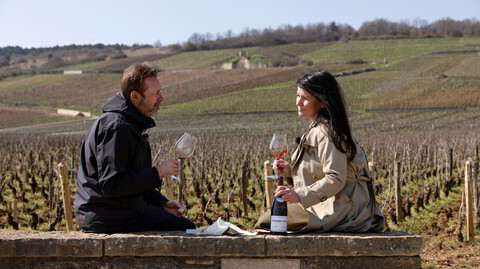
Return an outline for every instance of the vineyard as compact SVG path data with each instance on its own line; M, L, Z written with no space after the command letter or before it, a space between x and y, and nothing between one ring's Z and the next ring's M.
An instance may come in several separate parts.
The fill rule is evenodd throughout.
M260 124L248 126L252 118L238 119L238 125L211 130L215 126L203 121L204 128L192 126L181 129L182 122L168 126L168 121L159 121L159 128L151 134L154 162L173 157L172 146L182 131L188 131L200 138L198 148L192 158L186 161L185 169L186 183L183 197L176 197L186 203L189 217L195 220L198 226L205 225L219 217L251 230L254 222L266 205L263 178L263 162L270 159L267 145L274 130L286 132L290 139L290 150L295 149L294 138L300 135L306 123L295 119L293 114L283 115L287 121L282 124L273 123L280 118L258 116L255 121ZM447 196L453 187L461 185L465 159L476 156L478 124L474 129L467 128L461 131L454 131L444 126L436 126L437 130L409 131L423 123L411 121L411 117L430 118L420 113L390 113L390 117L403 117L406 121L399 120L396 127L384 126L372 121L372 117L381 117L383 122L388 122L388 117L373 114L352 116L353 126L370 157L378 201L387 216L389 224L395 224L392 186L394 178L395 163L402 163L399 173L403 187L404 207L405 216L411 216L413 209L417 212L426 205ZM59 198L59 181L54 169L59 162L65 163L70 168L70 177L73 185L79 158L78 151L84 134L80 130L80 134L66 135L59 134L55 135L28 132L14 136L2 134L0 153L3 157L0 173L1 177L2 198L0 210L3 228L63 229L61 211L53 211L62 204ZM466 116L472 123L480 117L480 111ZM358 128L371 123L380 133L375 134L375 130ZM448 123L447 117L438 112L436 116ZM403 129L401 136L393 133ZM450 161L450 149L453 154Z
M0 122L0 129L7 128L13 128L21 126L30 125L34 125L43 124L51 122L56 122L68 120L71 120L71 118L62 116L55 113L51 110L45 110L22 108L17 108L7 107L9 108L0 107L0 118L2 119Z
M186 204L188 217L200 227L221 218L250 231L266 205L264 183L264 161L272 160L267 147L273 133L285 133L289 139L289 154L296 148L295 137L300 136L308 124L295 116L295 78L306 69L325 68L337 74L347 100L353 133L368 153L378 202L387 219L387 230L400 230L421 234L426 240L424 259L427 268L443 268L479 264L479 240L464 244L465 226L465 206L461 204L466 160L471 157L475 165L479 163L480 129L480 79L478 55L468 51L464 53L444 53L467 50L480 43L478 39L428 39L424 40L394 40L386 42L389 65L383 67L384 40L289 45L266 48L248 48L248 53L271 56L285 52L313 61L314 65L250 70L218 70L218 64L236 55L239 50L200 51L152 56L147 53L132 58L81 65L86 69L121 68L136 59L148 59L160 69L189 69L188 71L160 72L159 77L166 100L156 118L157 127L149 133L154 162L174 157L173 144L185 131L199 137L196 153L184 162L185 185L174 185L176 198ZM120 74L90 74L81 76L47 75L14 77L0 80L0 227L4 229L65 230L59 175L55 169L60 162L67 165L73 194L79 158L79 150L84 134L94 119L70 118L51 114L57 107L93 111L98 116L102 104L119 89ZM397 219L395 200L395 180L400 181L401 193L400 209L403 218ZM346 75L341 74L376 66L376 71Z

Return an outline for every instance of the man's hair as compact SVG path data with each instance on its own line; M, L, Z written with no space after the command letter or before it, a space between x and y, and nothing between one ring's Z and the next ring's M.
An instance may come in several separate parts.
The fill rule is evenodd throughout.
M145 90L143 83L146 78L151 77L157 77L157 71L146 64L135 64L130 66L124 71L122 79L121 84L122 93L126 99L129 99L130 93L133 91L138 91L143 96Z

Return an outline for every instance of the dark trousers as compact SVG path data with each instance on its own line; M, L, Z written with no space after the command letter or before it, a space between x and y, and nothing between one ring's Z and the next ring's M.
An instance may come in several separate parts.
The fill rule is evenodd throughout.
M166 219L157 224L149 230L158 231L184 231L187 229L195 229L196 227L194 223L190 220L186 218L182 217L177 217L172 214L168 213L170 215Z
M104 233L108 234L121 233L126 233L150 231L184 231L187 229L196 229L195 224L187 218L181 217L179 218L168 212L162 208L150 205L147 212L141 217L127 224L122 224L122 226L118 223L116 224L100 222L94 223L94 225L88 225L84 226L84 216L77 213L77 224L84 232L95 233Z

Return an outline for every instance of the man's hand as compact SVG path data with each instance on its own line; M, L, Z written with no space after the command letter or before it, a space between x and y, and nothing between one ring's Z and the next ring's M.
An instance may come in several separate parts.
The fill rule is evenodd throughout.
M167 160L165 161L161 161L156 167L157 170L160 177L164 177L173 176L171 175L177 176L179 175L180 167L180 161L178 160Z
M185 206L182 204L176 201L172 200L167 202L164 207L165 210L170 213L177 217L183 217L183 215L185 211Z

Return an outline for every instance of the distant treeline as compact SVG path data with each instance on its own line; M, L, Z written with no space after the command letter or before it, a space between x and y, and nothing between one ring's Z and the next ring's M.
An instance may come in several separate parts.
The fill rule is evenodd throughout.
M375 39L428 38L459 37L480 37L480 22L476 19L455 20L450 18L445 18L429 23L423 19L415 19L411 21L392 22L385 19L378 19L364 22L358 30L347 24L332 22L292 26L288 24L280 26L275 29L271 28L266 28L262 30L247 28L237 35L230 30L223 33L214 34L210 33L193 33L185 42L166 46L172 49L189 51L194 50L206 50L249 47L254 46L269 46L298 43L322 42ZM134 44L130 46L122 44L105 45L100 43L91 45L73 45L33 48L24 48L17 46L0 47L0 56L19 55L36 55L58 51L87 50L107 50L120 52L127 49L136 49L158 47L162 46L159 39L153 44ZM6 57L0 57L0 68L2 60Z
M0 47L0 55L10 55L14 54L19 55L38 55L47 52L63 51L83 49L86 50L90 49L101 50L107 49L119 51L127 49L133 49L150 48L154 46L146 44L134 44L130 46L122 44L105 45L101 43L97 44L89 45L77 45L73 44L69 45L48 47L30 48L23 48L19 46L12 46Z
M140 45L136 44L129 46L121 44L107 45L102 44L86 45L73 45L38 48L24 48L17 46L11 46L0 48L0 79L7 77L28 74L37 74L43 71L61 68L67 66L75 65L92 62L103 61L109 59L119 59L128 58L123 50L131 50L154 47L151 45Z
M327 24L322 23L292 26L293 25L284 25L274 29L270 28L266 28L262 30L252 29L246 29L239 34L235 34L230 30L222 34L221 33L214 35L210 33L201 34L197 33L192 34L184 44L170 45L187 51L194 50L204 50L234 48L240 48L254 46L267 46L298 43L323 42L345 40L381 39L418 38L467 37L480 37L480 22L475 19L455 20L449 18L441 19L429 24L426 20L416 19L412 21L392 22L385 19L378 19L371 21L364 22L358 30L356 30L348 24L340 24L333 22Z

